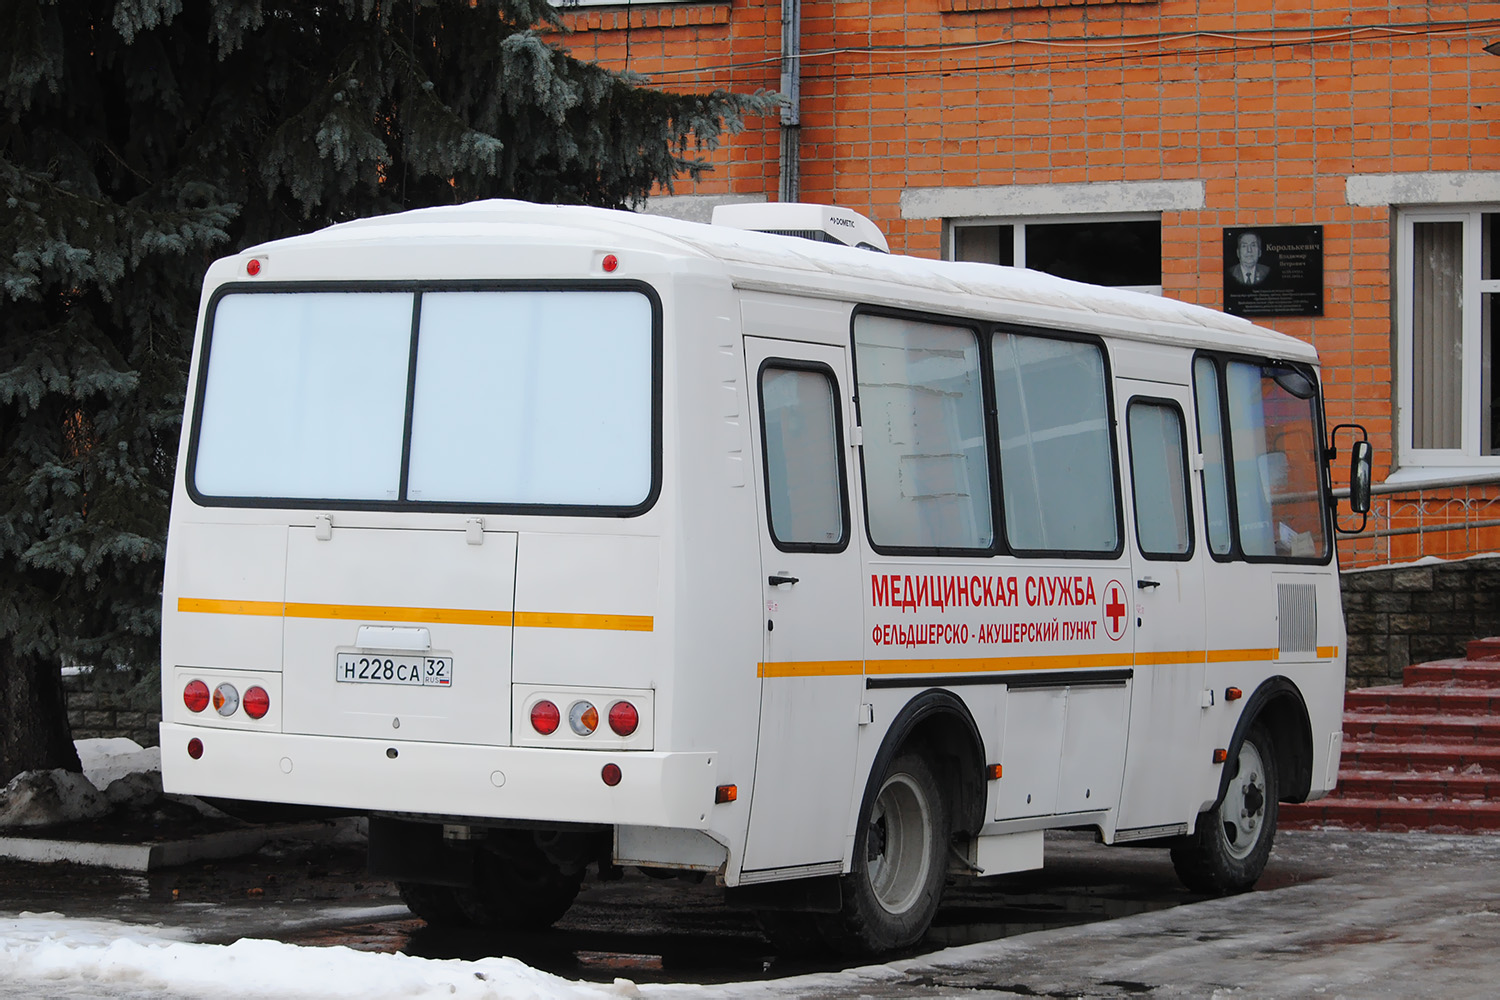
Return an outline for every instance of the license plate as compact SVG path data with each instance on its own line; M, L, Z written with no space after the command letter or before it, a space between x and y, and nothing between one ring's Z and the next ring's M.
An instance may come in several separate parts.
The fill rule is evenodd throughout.
M451 686L453 681L453 661L451 657L407 654L340 653L336 660L336 681L352 683L377 683L416 686Z

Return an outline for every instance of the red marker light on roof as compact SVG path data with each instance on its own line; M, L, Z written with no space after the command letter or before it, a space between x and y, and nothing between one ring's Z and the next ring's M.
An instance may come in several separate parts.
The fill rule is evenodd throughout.
M260 273L262 265L260 260L253 258L246 263L246 273L250 276L254 277Z
M606 254L602 260L602 268L607 273L611 273L617 270L619 263L617 256L613 254Z

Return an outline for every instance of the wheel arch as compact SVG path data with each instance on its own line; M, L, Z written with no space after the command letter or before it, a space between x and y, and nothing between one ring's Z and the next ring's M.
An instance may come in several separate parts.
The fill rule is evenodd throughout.
M868 815L887 769L898 755L908 749L918 749L927 755L950 802L953 831L974 835L983 826L987 793L983 772L984 754L982 737L967 705L956 695L946 689L930 688L911 698L893 720L872 762L860 808L861 821Z
M1247 699L1228 747L1228 761L1236 760L1242 743L1251 726L1259 722L1268 730L1272 740L1279 786L1278 799L1284 802L1304 802L1311 788L1314 752L1310 717L1300 690L1290 678L1278 675L1263 682ZM1224 798L1230 778L1230 770L1226 766L1221 774L1216 804Z

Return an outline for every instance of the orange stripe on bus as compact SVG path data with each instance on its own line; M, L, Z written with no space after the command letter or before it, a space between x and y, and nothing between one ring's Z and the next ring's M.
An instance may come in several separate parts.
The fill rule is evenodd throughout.
M451 624L624 631L653 631L655 619L651 616L533 612L512 613L507 611L490 610L267 602L180 598L177 609L182 612L281 617L332 620L400 622L422 622L434 624Z
M596 614L533 612L517 612L514 617L516 627L536 627L633 631L654 631L654 621L653 616L640 616Z
M183 612L282 617L284 611L284 604L280 602L247 601L180 598L178 602L178 611Z
M1187 650L1185 651L1145 651L1136 653L1134 663L1139 666L1200 663L1206 662L1208 654L1203 650Z
M1207 661L1211 663L1246 661L1270 661L1278 659L1279 654L1277 648L1254 648L1246 649L1208 650Z
M1322 646L1317 648L1316 655L1320 658L1327 658L1329 659L1338 657L1339 646L1335 645L1333 646Z
M759 663L757 674L761 677L796 677L861 675L864 670L864 661L812 661Z
M872 660L867 662L867 674L1000 672L1039 669L1081 669L1132 666L1133 660L1131 653L1112 653L1108 654L1059 654L1030 656L908 660Z

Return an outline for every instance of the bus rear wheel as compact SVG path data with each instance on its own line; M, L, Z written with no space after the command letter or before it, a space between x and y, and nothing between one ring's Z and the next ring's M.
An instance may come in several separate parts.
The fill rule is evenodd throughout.
M476 880L474 888L455 892L455 900L471 924L510 930L540 930L551 926L566 912L579 892L584 874L581 869L570 874L562 871L537 845L530 831L493 832L485 841L476 858Z
M1262 874L1271 854L1278 815L1279 786L1273 744L1268 730L1258 722L1248 729L1235 759L1227 765L1233 769L1220 803L1199 816L1196 831L1172 850L1171 857L1180 881L1192 891L1216 894L1240 893L1251 889Z
M459 894L470 890L458 890L453 887L421 883L398 881L397 886L402 900L412 913L430 925L444 927L463 926L469 924L469 919L459 901Z
M852 871L842 880L843 911L822 921L825 939L833 948L848 955L869 956L911 946L922 938L936 913L944 885L950 826L949 806L927 760L920 754L907 752L894 760L884 775L857 833Z

